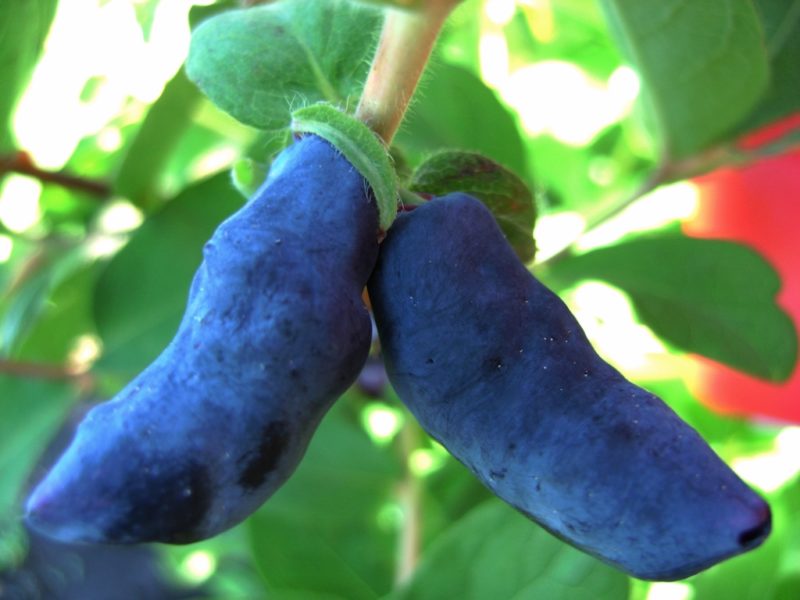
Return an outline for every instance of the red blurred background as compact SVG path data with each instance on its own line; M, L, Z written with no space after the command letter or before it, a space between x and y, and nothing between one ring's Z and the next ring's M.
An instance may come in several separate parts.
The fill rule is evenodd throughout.
M800 194L800 148L783 154L762 159L741 168L724 168L694 180L700 190L700 201L697 216L684 225L685 233L693 236L731 239L751 245L769 260L779 273L784 283L777 302L791 315L796 327L800 329ZM697 357L699 363L696 375L689 384L692 390L704 404L720 412L796 423L800 423L800 370L796 367L792 377L782 385L766 382L740 373L708 359ZM763 130L743 140L742 147L753 148L772 141L789 130L800 127L800 113Z

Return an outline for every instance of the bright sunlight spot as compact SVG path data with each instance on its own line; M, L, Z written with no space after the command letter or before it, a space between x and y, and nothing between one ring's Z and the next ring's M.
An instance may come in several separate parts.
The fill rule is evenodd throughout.
M438 452L432 449L425 449L421 448L415 450L409 455L408 464L410 470L416 477L424 477L440 469L445 463L445 456Z
M510 22L514 15L516 9L515 0L486 0L484 7L484 11L488 19L494 24L498 26L503 26Z
M575 64L563 61L549 60L528 65L513 72L498 88L503 99L519 113L525 130L531 135L548 134L565 144L578 147L586 145L605 128L618 121L630 111L635 95L631 96L630 73L613 74L607 86L593 79Z
M189 168L191 178L202 178L208 176L221 170L230 167L237 158L240 153L232 146L223 146L209 151L198 158Z
M496 88L502 85L507 80L509 69L509 52L505 36L500 32L490 32L482 35L479 44L480 69L482 78L485 83L490 86Z
M12 239L8 236L0 234L0 263L6 262L10 259L13 249L13 243Z
M108 204L104 209L98 218L98 226L101 231L108 234L127 232L136 228L143 222L143 214L139 209L129 202L125 200L117 200Z
M56 169L64 165L82 138L102 131L113 118L131 108L130 102L151 103L158 97L164 85L179 68L188 50L189 32L187 17L191 2L187 0L176 0L160 3L155 15L149 40L145 41L131 2L112 0L100 4L78 0L61 0L46 45L45 51L21 100L14 119L14 130L20 145L30 152L36 163L45 168ZM118 142L108 136L98 142L108 147Z
M198 550L190 554L184 559L179 568L180 572L187 580L197 584L206 580L216 571L217 565L217 560L215 556L208 551Z
M398 410L390 406L379 403L371 403L364 408L362 412L362 422L367 432L374 442L381 444L388 443L398 432L402 426L402 415Z
M116 127L107 127L100 131L97 137L97 143L99 148L105 152L113 152L121 147L122 143L122 137L120 129Z
M12 232L19 233L26 231L38 222L41 217L41 212L39 200L43 185L38 181L29 177L15 174L7 174L0 196L0 222Z
M638 96L640 89L640 81L635 71L627 66L623 65L615 69L610 76L607 83L608 91L609 95L614 98L617 104L621 106L631 106Z
M101 233L90 236L87 240L86 251L88 256L92 258L101 258L110 256L116 253L127 241L127 237L116 234L106 234Z
M582 251L601 246L609 245L624 236L635 232L652 230L689 217L696 211L699 200L699 190L695 184L685 181L666 186L662 186L633 203L619 214L580 238L576 247Z
M97 336L88 334L79 336L74 342L68 356L68 363L81 372L87 371L92 364L100 355L102 346L101 341Z
M586 223L584 217L578 213L566 211L559 213L540 215L537 219L534 231L537 249L536 260L540 262L546 260L568 246L577 239L584 230Z
M800 474L800 427L786 427L777 436L772 451L752 456L735 458L732 462L732 467L742 478L766 492L776 491L788 483Z
M650 584L646 598L648 600L691 600L694 596L694 590L690 584L675 582L658 582Z
M598 352L628 375L643 378L657 377L659 373L653 373L653 365L658 363L658 358L668 354L667 349L648 327L637 323L631 303L625 294L616 288L600 282L588 281L577 286L570 295L570 304L577 319Z

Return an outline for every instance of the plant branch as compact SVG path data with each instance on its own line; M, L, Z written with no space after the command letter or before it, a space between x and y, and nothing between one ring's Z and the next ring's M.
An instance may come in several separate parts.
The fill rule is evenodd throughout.
M631 193L624 196L594 216L589 218L583 231L566 247L537 264L537 266L552 265L574 254L578 243L586 236L621 213L625 209L646 195L663 185L696 177L722 167L734 167L748 163L761 157L760 149L744 150L727 144L710 148L695 155L676 160L671 160L662 164L638 187Z
M20 362L4 359L0 359L0 374L23 378L46 379L50 380L79 379L85 377L86 373L83 368L68 364L52 364L28 362Z
M388 8L377 50L355 115L365 123L389 145L398 129L434 47L436 40L447 17L460 0L427 0L420 11L410 11Z
M418 431L415 424L406 421L399 433L400 452L404 465L404 477L399 483L397 489L397 496L403 515L402 528L398 537L395 567L395 584L399 585L408 581L413 574L419 559L421 542L421 520L422 516L421 501L422 493L421 484L418 478L412 471L409 465L409 457L417 446L418 440Z
M29 154L23 151L0 156L0 176L10 172L26 175L45 183L51 183L69 189L86 193L99 199L107 199L111 194L111 188L106 182L77 176L60 171L50 171L42 169L34 164Z

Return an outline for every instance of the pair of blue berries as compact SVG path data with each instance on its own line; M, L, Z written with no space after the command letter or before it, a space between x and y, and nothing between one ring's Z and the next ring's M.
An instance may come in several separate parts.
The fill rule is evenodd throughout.
M565 541L639 578L680 579L761 543L770 531L770 508L715 455L705 442L658 398L627 381L596 354L565 304L524 269L483 204L462 193L435 199L397 218L378 252L378 212L361 174L326 141L308 134L278 156L264 185L242 209L222 223L204 249L204 258L191 287L185 316L174 339L158 358L112 400L93 409L80 425L73 442L27 501L27 519L34 527L56 539L97 543L192 542L218 534L249 516L294 472L322 416L356 378L371 348L371 322L360 293L368 285L390 381L421 425L498 496Z

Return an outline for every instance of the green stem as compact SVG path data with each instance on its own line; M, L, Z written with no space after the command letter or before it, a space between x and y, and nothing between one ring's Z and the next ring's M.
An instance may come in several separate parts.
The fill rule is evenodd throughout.
M411 11L388 9L378 47L355 115L365 123L389 145L401 123L446 18L460 0L428 0L420 11Z

